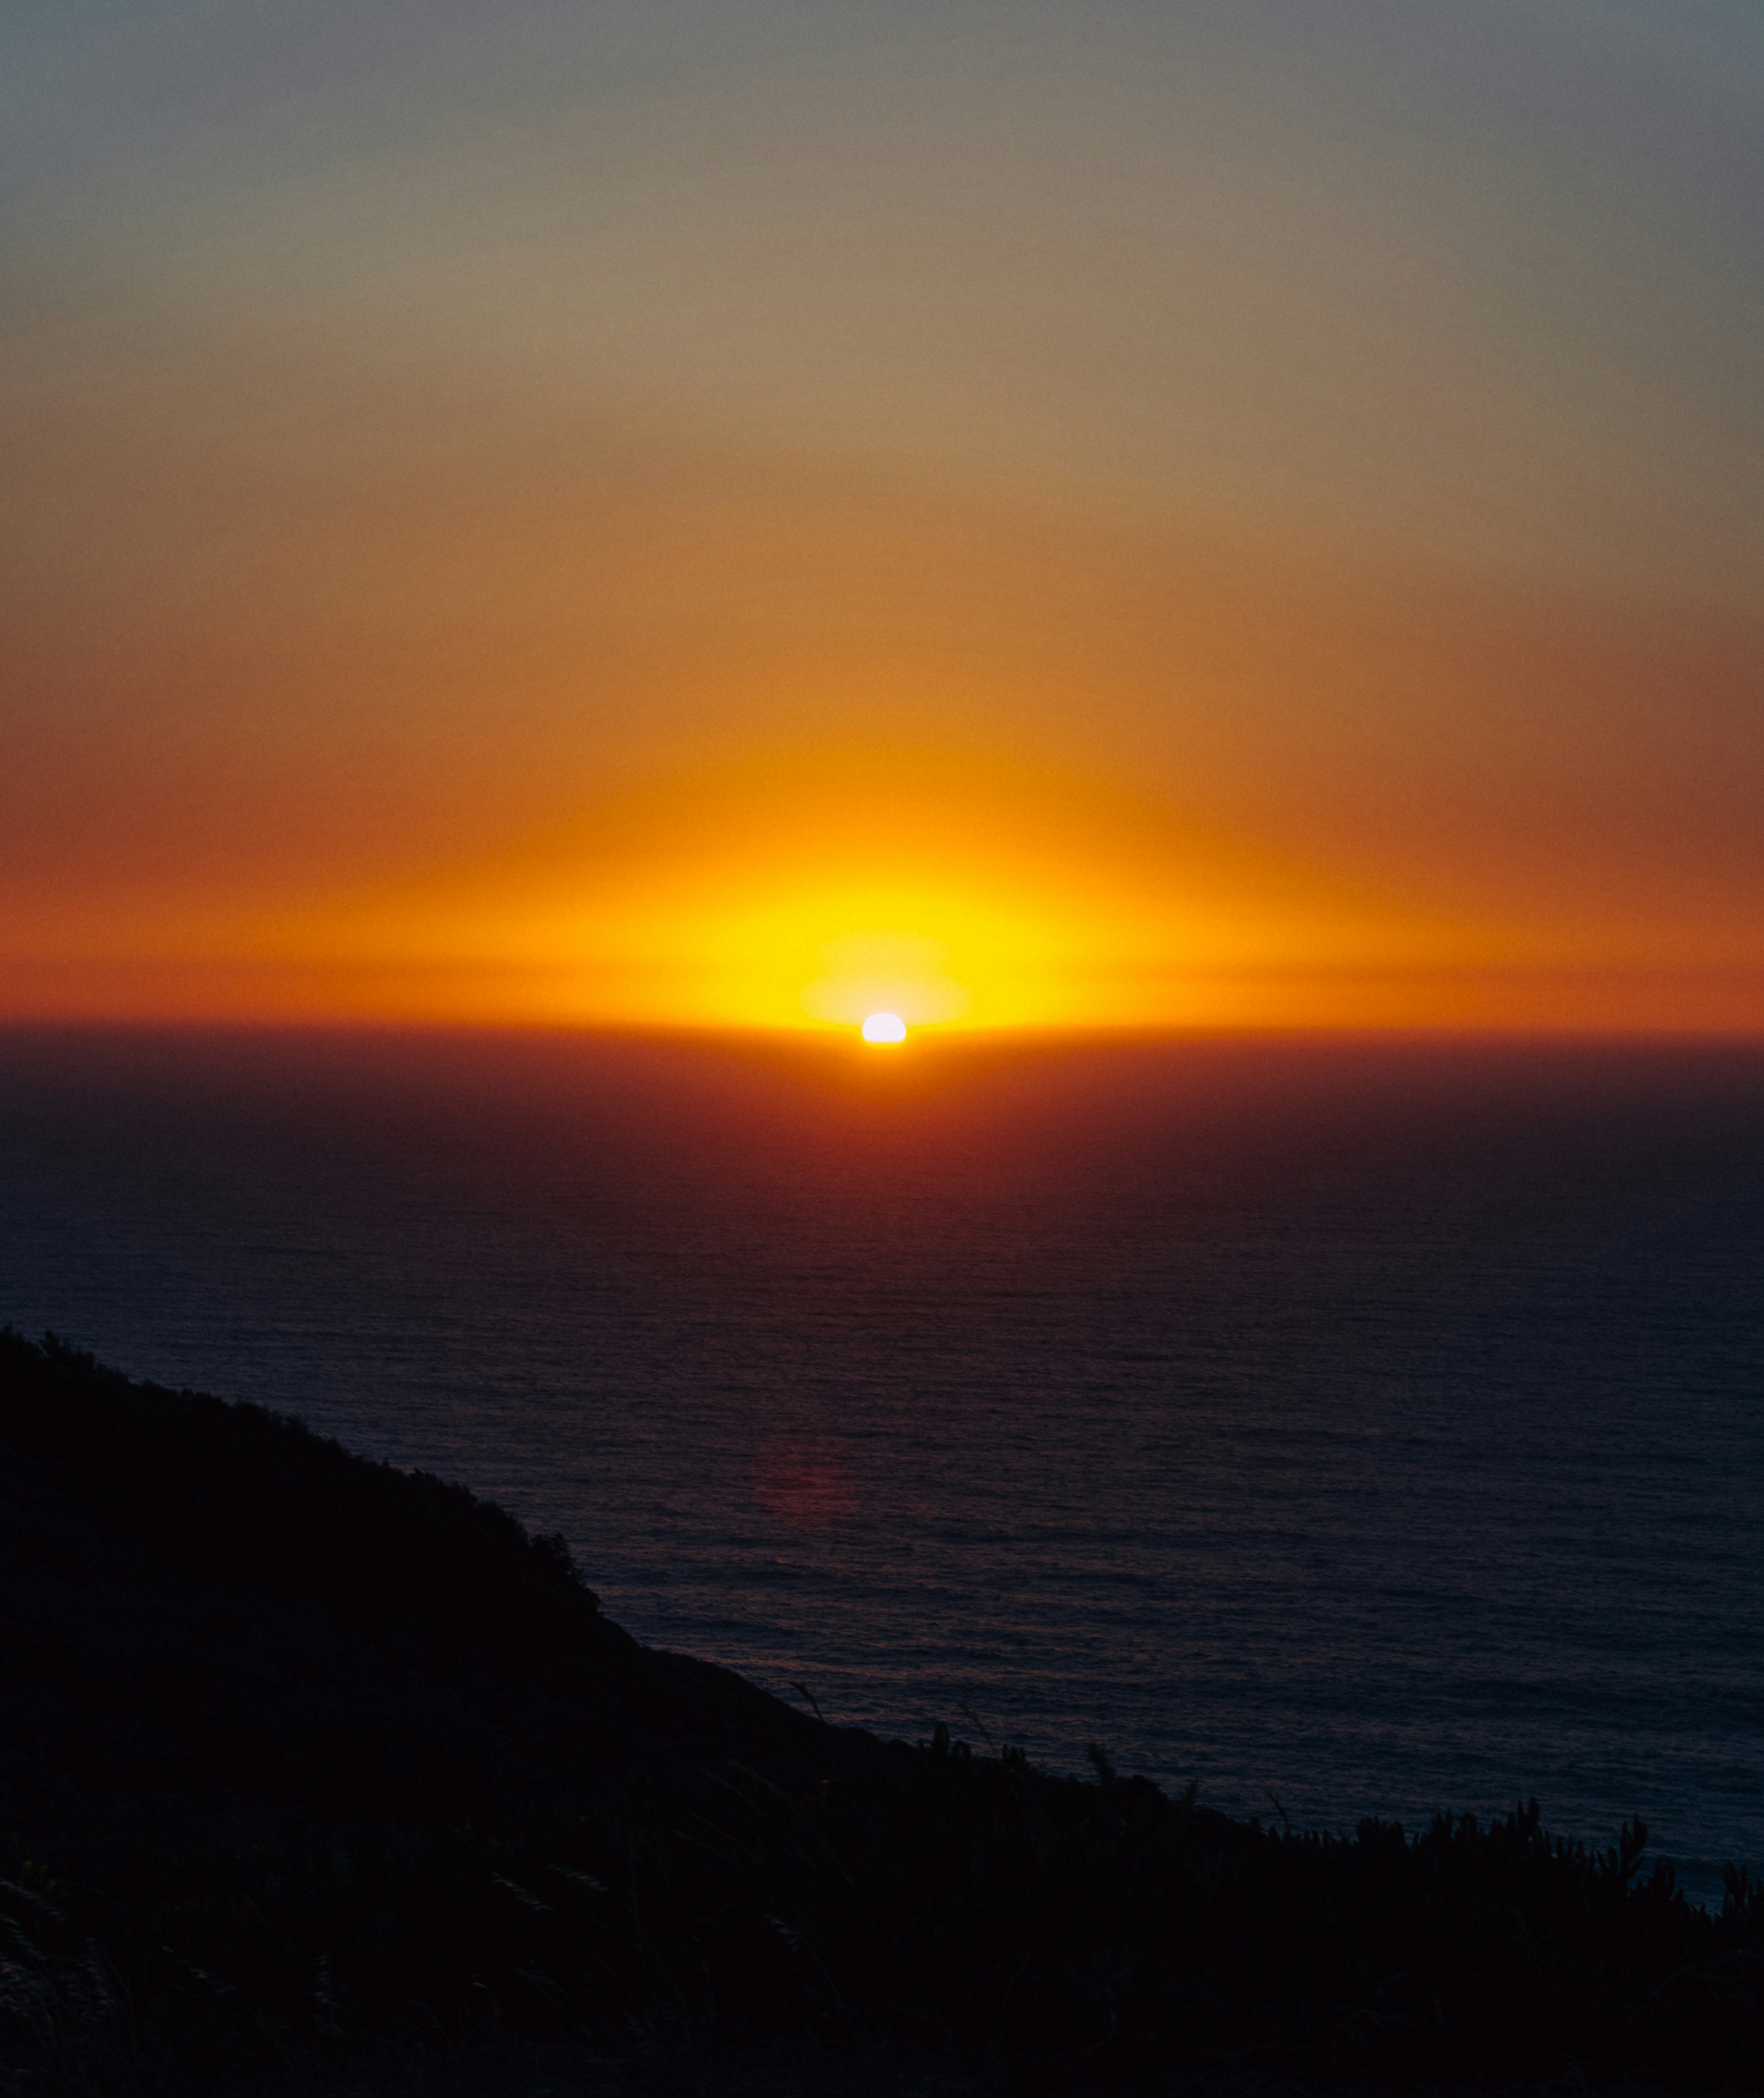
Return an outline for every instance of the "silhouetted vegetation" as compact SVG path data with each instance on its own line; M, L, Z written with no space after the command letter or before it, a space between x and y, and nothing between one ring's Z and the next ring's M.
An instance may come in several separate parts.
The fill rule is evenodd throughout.
M492 2039L570 2047L577 2078L697 2076L696 2088L772 2087L882 2089L878 2065L932 2065L950 2087L1071 2090L1277 2077L1368 2085L1582 2076L1692 2088L1757 2087L1763 2057L1764 1891L1735 1872L1718 1917L1688 1904L1633 1825L1608 1852L1553 1841L1532 1806L1491 1825L1442 1818L1417 1837L1372 1822L1345 1840L1235 1821L1095 1761L1095 1782L1054 1777L937 1730L918 1747L827 1727L712 1666L646 1650L606 1620L563 1549L454 1486L371 1464L263 1410L132 1382L51 1341L41 1347L0 1333L0 1923L6 2070L18 2090L130 2092L335 2074L348 2088L418 2089Z

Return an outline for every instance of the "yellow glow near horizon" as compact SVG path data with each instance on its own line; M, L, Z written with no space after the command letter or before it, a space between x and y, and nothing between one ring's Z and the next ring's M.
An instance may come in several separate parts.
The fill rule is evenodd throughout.
M1197 847L1157 810L1117 791L971 753L858 749L682 772L600 803L568 829L521 854L435 880L292 915L272 933L272 951L402 977L415 995L449 982L482 1012L488 985L502 1012L591 1024L855 1029L871 1014L892 1013L908 1029L1132 1024L1174 1017L1169 976L1205 958L1267 946L1267 880ZM1279 906L1308 922L1284 941L1319 952L1328 934L1288 878Z
M920 1025L958 1020L966 1014L972 1002L969 992L947 972L947 949L940 942L912 934L875 933L850 935L827 942L822 952L823 969L801 994L802 1008L814 1019L844 1025L861 1016L894 1017ZM895 1038L871 1034L865 1018L866 1039Z
M1670 972L1619 925L1595 946L1582 930L1450 914L1387 888L1346 882L1295 841L1289 854L1222 836L1181 806L1115 783L949 747L851 746L684 767L582 799L567 821L491 852L268 908L250 896L223 910L195 899L155 927L155 945L122 967L114 915L136 905L98 896L84 924L64 907L15 913L7 932L17 1007L42 957L42 1011L68 1012L71 954L94 957L81 1011L94 1016L405 1021L851 1032L873 1014L893 1013L908 1030L1305 1026L1681 1027L1687 1001L1700 1000L1705 1025L1756 1027L1756 992L1720 973L1727 952L1680 943Z

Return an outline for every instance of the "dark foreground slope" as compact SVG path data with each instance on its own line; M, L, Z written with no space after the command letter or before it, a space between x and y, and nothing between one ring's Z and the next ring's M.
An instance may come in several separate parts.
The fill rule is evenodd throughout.
M1696 2089L1759 2087L1764 2061L1764 1895L1736 1876L1720 1918L1688 1907L1665 1870L1641 1870L1639 1830L1598 1855L1551 1841L1530 1810L1493 1826L1442 1820L1415 1839L1376 1823L1341 1841L1240 1824L1108 1770L1082 1785L937 1736L918 1749L823 1727L720 1670L645 1650L605 1619L562 1550L455 1486L368 1463L263 1411L133 1383L68 1350L0 1334L0 1895L2 2073L19 2090L148 2091L336 2074L352 2088L445 2088L489 2042L550 2043L583 2087L1014 2087L1059 2091L1285 2075L1363 2085L1580 2075Z

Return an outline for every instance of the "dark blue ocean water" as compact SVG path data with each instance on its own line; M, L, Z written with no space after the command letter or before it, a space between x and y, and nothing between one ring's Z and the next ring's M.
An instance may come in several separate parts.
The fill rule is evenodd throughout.
M828 1716L920 1737L940 1718L1077 1767L1086 1745L1226 1808L1328 1827L1541 1800L1551 1825L1604 1841L1636 1811L1700 1887L1721 1859L1764 1854L1764 1051L1231 1042L1014 1044L922 1039L895 1053L827 1042L18 1034L0 1037L0 1319L62 1332L133 1372L271 1403L372 1455L457 1477L569 1541L611 1613L647 1639L726 1661L776 1690L805 1684Z

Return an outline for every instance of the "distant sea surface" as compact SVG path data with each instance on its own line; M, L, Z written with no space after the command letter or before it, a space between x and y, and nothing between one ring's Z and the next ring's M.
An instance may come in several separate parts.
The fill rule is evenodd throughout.
M1699 1890L1727 1857L1764 1864L1764 1057L1758 1049L1227 1041L1016 1043L924 1037L893 1052L828 1040L18 1032L0 1036L0 1319L61 1333L130 1372L287 1410L362 1452L458 1478L569 1542L608 1612L646 1640L717 1659L838 1720L922 1739L937 1721L1082 1769L1086 1746L1228 1811L1323 1828L1542 1802L1548 1825L1606 1843L1635 1811Z

